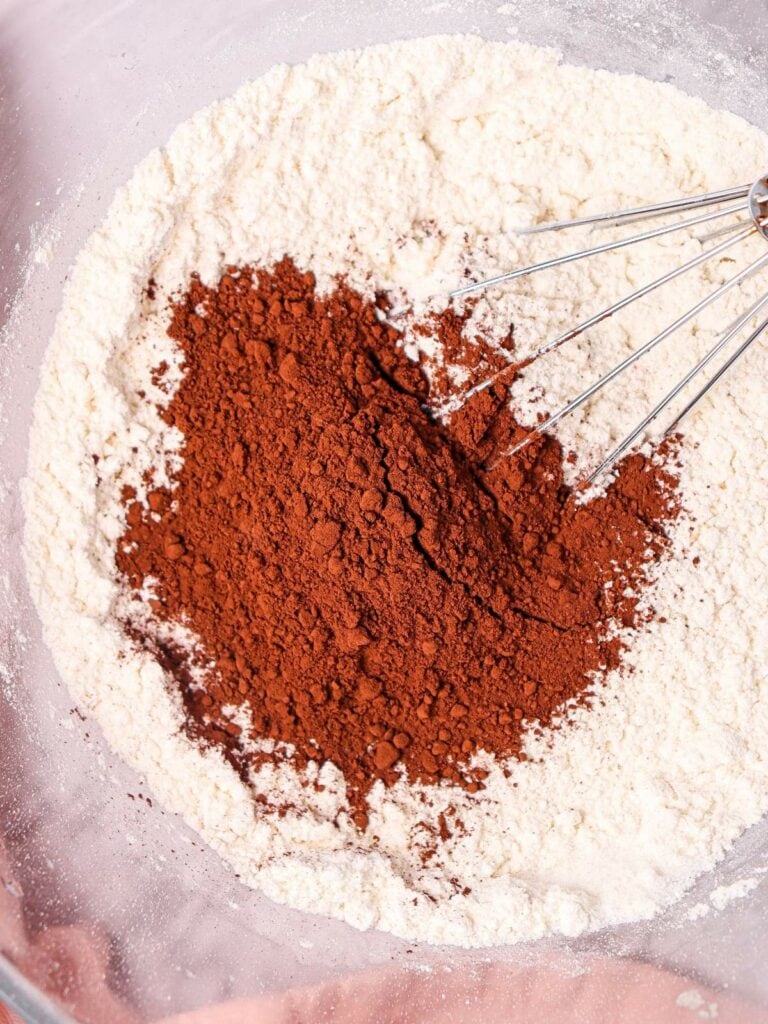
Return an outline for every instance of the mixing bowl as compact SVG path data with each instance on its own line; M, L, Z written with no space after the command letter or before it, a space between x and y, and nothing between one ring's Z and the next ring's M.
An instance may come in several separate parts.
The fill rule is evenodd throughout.
M467 32L556 46L572 62L638 73L673 84L764 125L768 86L768 5L765 0L473 0L390 0L230 0L223 2L128 0L0 0L0 251L3 333L0 523L0 996L34 1021L143 1022L256 995L293 1008L290 1020L424 1020L469 1021L488 1011L488 978L527 990L528 1021L552 1019L548 992L530 980L543 965L575 1009L588 979L616 975L612 991L646 1000L649 1021L667 982L651 970L621 967L630 958L677 971L681 1019L705 1019L712 1007L696 1001L696 984L743 996L768 1013L768 885L768 830L764 822L745 835L715 872L699 880L687 898L655 921L620 927L574 941L556 940L471 954L414 945L280 907L240 885L216 855L177 819L153 803L141 779L111 754L94 723L82 720L53 668L25 587L20 551L21 515L17 484L23 474L33 394L69 264L135 163L192 112L280 61L298 62L315 52L440 32ZM291 994L313 986L325 994L308 1017ZM344 1006L341 993L372 992L378 983L379 1002ZM229 1020L278 1020L268 1015L251 1016L235 1002Z

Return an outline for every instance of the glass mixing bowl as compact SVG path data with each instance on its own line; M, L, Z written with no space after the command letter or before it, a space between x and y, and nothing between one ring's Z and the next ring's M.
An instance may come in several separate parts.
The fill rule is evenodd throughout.
M546 962L575 998L585 979L632 958L678 971L690 980L751 998L768 1013L768 883L758 884L768 863L768 830L763 823L746 834L716 871L700 881L688 897L656 921L620 927L572 942L552 941L473 954L414 945L280 907L239 884L219 858L176 818L152 802L141 779L111 754L94 723L82 720L57 676L25 588L20 552L21 516L17 484L24 471L31 405L40 366L70 262L139 158L166 139L176 122L279 61L299 61L309 54L412 36L457 31L556 46L571 62L635 72L673 84L764 125L768 85L768 6L765 0L460 0L420 3L404 0L230 0L223 2L128 0L0 0L0 253L3 333L0 429L4 483L0 490L0 971L0 996L34 1021L143 1022L229 1000L287 993L339 979L384 977L384 992L415 992L413 979L430 978L413 1004L424 1021L438 1004L449 1004L450 1021L474 1021L489 971L519 973ZM690 911L715 888L747 878L757 883L748 895L702 917ZM622 984L654 999L654 972L631 970ZM291 1020L355 1020L331 1000L310 1019L297 1010ZM387 1009L368 1010L357 1019L388 1021ZM235 1011L229 1020L273 1020ZM547 1021L544 995L531 997Z

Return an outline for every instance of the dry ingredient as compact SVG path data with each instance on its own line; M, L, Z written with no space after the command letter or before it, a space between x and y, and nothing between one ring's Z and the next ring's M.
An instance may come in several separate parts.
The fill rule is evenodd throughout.
M689 423L674 468L674 496L664 486L664 470L646 451L598 501L620 503L642 482L632 520L671 514L666 535L651 529L643 555L623 536L614 608L600 608L599 654L607 663L587 696L575 674L562 692L574 697L542 727L511 715L509 760L484 750L477 734L461 781L434 782L406 745L395 763L423 780L410 781L385 767L365 797L365 822L347 798L345 775L333 762L290 757L277 716L257 722L244 693L220 710L245 758L234 767L219 748L190 735L207 723L190 715L170 662L158 663L157 651L186 652L186 695L202 692L222 653L191 615L194 605L140 530L168 531L168 564L191 557L195 583L218 569L172 521L191 512L183 487L196 435L182 412L196 376L183 365L196 316L204 355L207 317L225 302L226 268L267 268L269 274L296 274L298 321L343 295L352 320L369 324L377 293L408 313L399 319L405 356L421 360L442 396L508 355L510 323L521 361L543 340L701 250L695 237L660 240L485 295L470 308L446 313L444 295L463 275L480 276L556 251L561 238L514 235L515 225L748 181L768 158L764 135L663 85L559 65L552 52L461 37L431 39L317 58L297 69L279 68L178 128L167 148L143 161L76 262L43 372L24 496L29 579L57 665L83 708L97 718L113 746L145 775L151 789L228 859L243 880L292 905L427 941L480 945L590 929L653 914L676 898L768 807L765 588L768 499L762 431L766 353L756 350ZM392 408L368 421L418 440L400 468L396 449L383 459L392 487L411 499L445 473L480 510L492 499L477 483L490 479L495 499L529 516L525 481L507 479L516 466L483 475L476 467L514 426L495 394L439 430L417 414L418 378L395 348L377 370L359 353L362 379L330 376L322 361L303 364L290 331L267 340L289 358L282 376L263 375L311 419L310 389L322 380L353 406L369 387ZM626 430L758 292L754 282L707 311L679 344L662 347L566 424L533 455L559 483L548 509L571 524L591 511L567 490L608 443ZM512 387L514 421L526 424L573 394L574 383L603 371L733 271L722 259L699 267L659 294L569 345L567 358L541 361L523 369ZM491 592L479 594L485 575L434 544L433 552L481 599L474 616L508 593L529 613L537 562L522 552L523 526L494 515L460 530L464 551L492 552L506 529L515 547L509 565L491 557ZM384 531L404 570L429 522L426 508L417 523L404 504L385 519L389 492L373 459L370 474L387 500L352 523ZM355 534L315 489L321 528L300 556L328 562ZM331 623L334 639L374 641L370 594L354 588L348 621ZM555 597L579 569L577 548L546 552L561 561L542 627L566 611ZM317 481L342 498L360 484L342 474ZM233 446L222 461L255 475L258 465ZM308 636L323 604L316 596L304 608ZM455 754L430 750L439 770L456 768ZM357 761L393 741L373 734ZM235 325L232 371L247 355ZM243 517L243 530L274 526L253 514ZM478 640L468 636L460 650L466 664ZM475 678L479 693L494 689L484 672ZM325 423L330 440L348 421ZM432 502L445 519L447 496ZM483 438L482 416L495 424Z
M296 767L331 761L342 772L358 826L366 826L365 798L377 778L391 785L404 767L408 780L461 783L476 793L488 773L469 764L479 749L503 759L520 755L524 724L546 725L566 701L579 697L599 673L618 667L624 640L609 625L636 626L639 589L648 561L659 559L666 546L665 526L674 511L672 477L640 454L629 458L606 495L582 504L563 482L560 444L551 437L510 459L502 455L518 438L504 384L467 404L446 426L434 421L425 377L398 347L399 334L379 318L376 308L342 285L321 299L311 276L285 260L270 273L233 268L214 289L195 281L174 308L169 330L183 357L184 376L162 416L184 435L183 463L170 488L151 489L144 504L127 491L126 532L118 543L117 566L138 593L151 584L153 617L164 623L184 622L199 641L193 650L169 642L146 615L128 632L161 660L182 691L191 735L223 748L240 772L249 761L228 708L246 705L253 733L276 742L281 760L289 744ZM211 666L201 686L189 670L194 663Z

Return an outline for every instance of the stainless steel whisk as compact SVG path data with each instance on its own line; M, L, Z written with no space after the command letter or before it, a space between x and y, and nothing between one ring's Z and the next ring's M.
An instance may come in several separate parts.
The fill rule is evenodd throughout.
M536 359L552 351L693 268L719 255L757 232L768 241L768 178L767 174L753 184L635 208L535 226L521 233L531 234L589 225L605 227L715 206L720 208L615 241L573 252L485 280L465 285L451 292L451 297L459 297L502 284L527 275L739 214L739 220L707 234L700 240L707 241L725 236L725 240L604 309L540 347L531 358ZM566 405L530 431L523 441L506 454L514 454L586 402L612 380L729 291L768 266L767 252L736 274L578 395ZM613 466L660 414L768 305L768 291L730 326L709 351L670 390L587 478L590 483ZM768 328L767 317L738 346L667 427L664 436L669 436L730 368ZM506 367L462 394L462 403L491 385L512 368Z

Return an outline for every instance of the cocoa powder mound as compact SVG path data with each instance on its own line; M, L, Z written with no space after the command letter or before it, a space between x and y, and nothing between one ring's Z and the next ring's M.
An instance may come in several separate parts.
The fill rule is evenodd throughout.
M608 625L641 628L638 600L650 566L667 547L665 527L677 512L673 478L657 460L629 456L605 494L583 504L564 482L561 446L546 436L513 457L499 458L523 434L508 409L508 391L501 383L476 396L446 425L434 421L427 409L432 397L424 374L399 348L399 336L369 303L341 283L331 295L317 296L313 278L285 260L271 271L233 268L214 289L195 279L173 309L169 332L184 354L184 378L162 416L184 434L183 464L171 491L154 489L146 506L126 492L127 525L116 551L118 571L137 592L152 578L154 622L184 622L200 640L202 660L214 664L202 686L192 680L194 656L163 641L147 621L124 624L134 641L153 651L182 693L191 737L222 749L241 772L253 760L223 708L247 704L255 735L294 746L296 766L331 760L343 773L357 824L365 825L365 796L378 778L391 785L404 769L409 779L430 783L446 780L476 791L486 774L467 765L479 748L503 758L520 757L523 723L548 724L568 700L582 698L596 676L619 665L623 645ZM461 322L449 312L436 324L456 353L460 348ZM482 363L473 347L470 360L474 374Z

